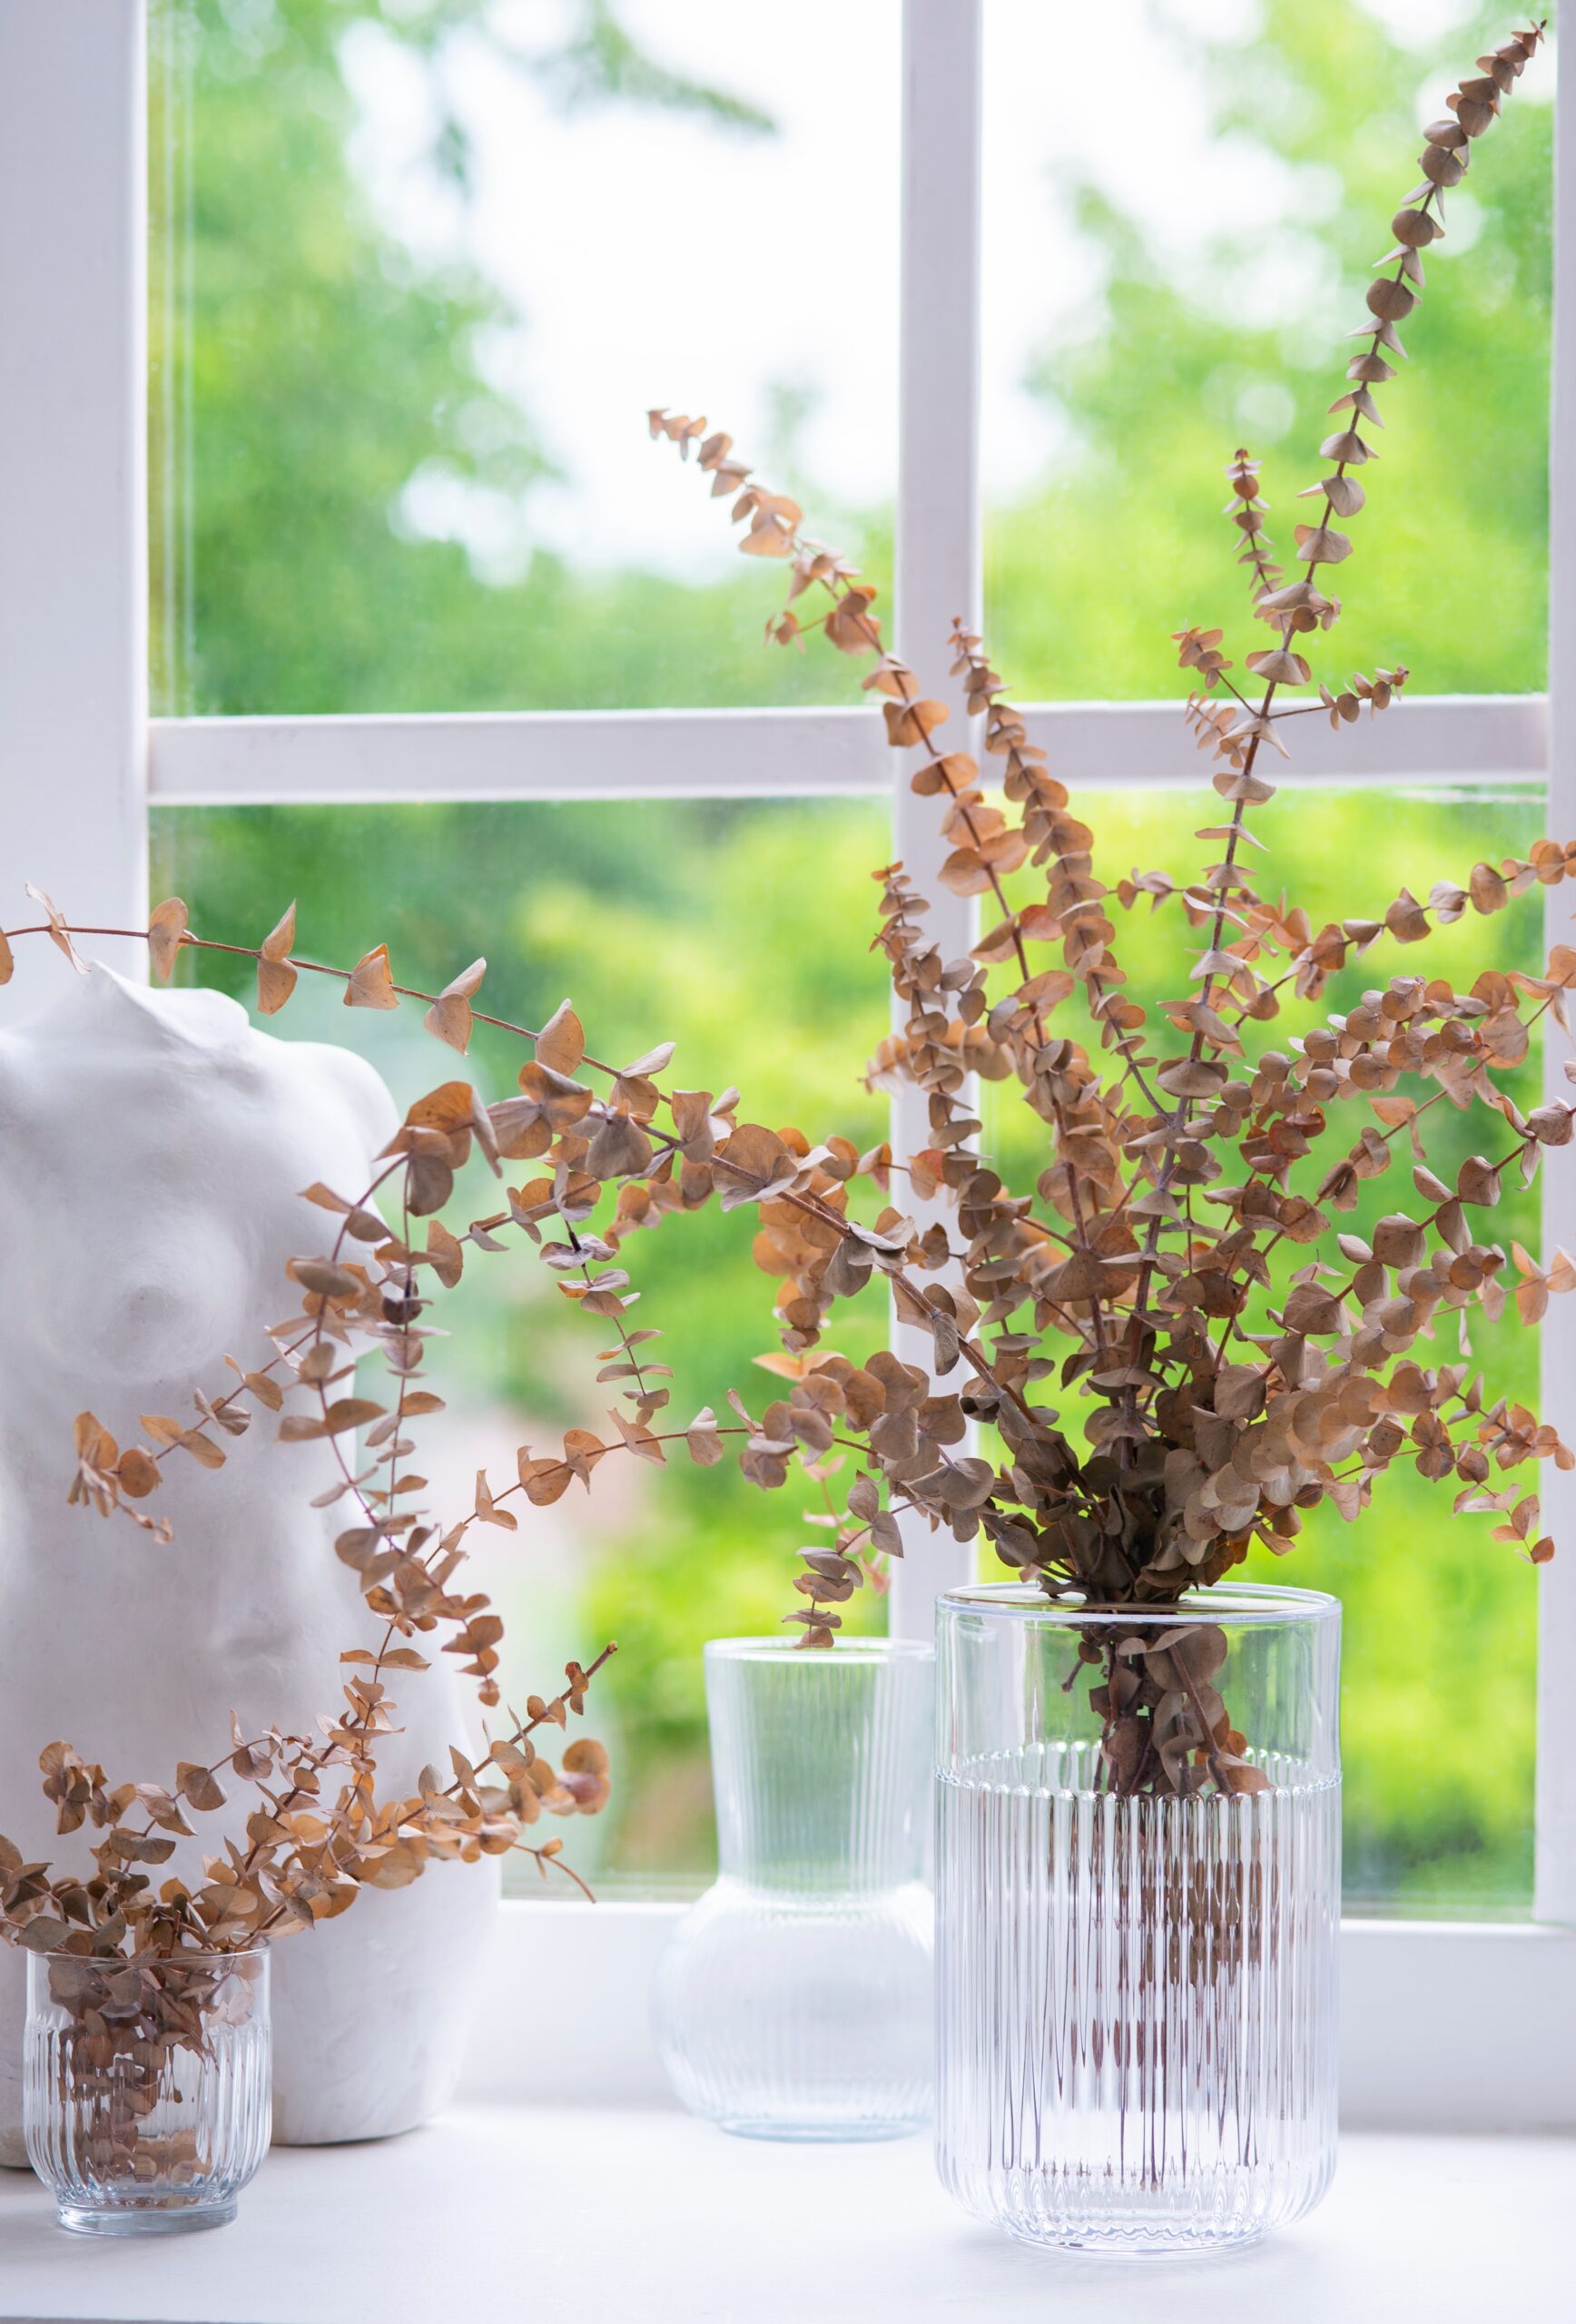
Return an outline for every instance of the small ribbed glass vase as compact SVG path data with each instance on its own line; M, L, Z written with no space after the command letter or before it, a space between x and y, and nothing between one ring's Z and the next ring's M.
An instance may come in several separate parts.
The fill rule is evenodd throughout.
M690 2110L740 2135L785 2140L871 2140L905 2135L930 2121L931 2107L933 1905L924 1876L933 1760L934 1653L921 1640L851 1640L827 1651L795 1649L777 1640L726 1640L706 1645L705 1666L721 1876L683 1921L659 1966L655 2009L656 2043L678 2096Z
M24 2125L29 2161L55 2200L60 2223L75 2231L120 2236L171 2233L221 2225L235 2216L239 2191L255 2174L268 2148L271 2126L271 2041L268 1947L261 1944L245 1951L96 1959L59 1954L30 1955L24 2068Z
M1321 2200L1335 2165L1339 1886L1338 1603L1317 1593L1246 1586L1192 1593L1178 1607L1147 1611L1053 1605L1020 1583L948 1592L938 1604L941 1740L937 1851L938 2165L945 2185L969 2211L1033 2243L1133 2251L1227 2249L1295 2219ZM1124 1790L1101 1750L1101 1718L1088 1700L1114 1663L1119 1671L1169 1673L1152 1733L1188 1738L1187 1689L1216 1691L1261 1787L1226 1796L1191 1748L1169 1749L1183 1791L1148 1758ZM1175 1655L1156 1642L1207 1630Z

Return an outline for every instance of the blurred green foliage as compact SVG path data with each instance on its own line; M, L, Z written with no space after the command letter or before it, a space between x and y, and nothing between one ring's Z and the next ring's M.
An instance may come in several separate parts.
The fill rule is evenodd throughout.
M154 174L172 230L155 251L155 683L164 709L230 713L717 704L837 698L848 667L761 649L777 575L699 587L635 571L594 575L539 554L517 586L487 586L457 547L413 538L398 514L402 487L430 459L518 497L549 468L526 413L486 382L475 350L499 308L487 282L424 263L379 231L345 153L353 117L339 44L370 0L204 0L163 11L160 36L181 43ZM402 981L436 984L486 951L490 1009L534 1023L571 991L602 1055L676 1037L681 1086L744 1085L756 1118L872 1139L884 1122L859 1072L886 1019L884 986L867 948L884 828L875 809L809 803L164 811L154 817L155 882L186 895L198 930L257 940L294 894L304 951L339 961L386 939ZM1218 286L1273 256L1253 220L1182 279L1163 278L1130 218L1075 187L1078 229L1101 252L1105 286L1086 330L1045 357L1034 381L1069 449L989 528L989 596L996 656L1021 697L1177 693L1167 632L1245 602L1220 516L1220 465L1244 435L1270 458L1271 500L1290 500L1340 377L1332 337L1360 312L1360 282L1407 183L1417 94L1436 54L1396 45L1353 0L1311 12L1267 0L1258 40L1206 59L1219 126L1271 147L1310 188L1290 258L1345 299L1268 330L1218 317ZM1387 397L1384 462L1353 565L1343 648L1356 662L1406 660L1427 692L1537 686L1543 670L1549 158L1547 105L1518 94L1463 196L1451 205L1463 254L1429 260L1435 291L1406 334L1416 361ZM1355 1900L1480 1912L1524 1903L1530 1886L1534 1616L1533 1577L1442 1492L1398 1471L1360 1526L1318 1521L1297 1550L1297 1580L1338 1590L1346 1606L1347 1885ZM556 1563L527 1531L499 1588L526 1678L614 1634L623 1648L601 1691L621 1781L596 1845L615 1875L697 1874L711 1851L698 1641L777 1622L803 1500L682 1467L559 1509L579 1530ZM1527 842L1541 821L1534 799L1284 792L1259 822L1294 896L1317 916L1361 910ZM749 1216L679 1220L631 1246L645 1320L664 1326L680 1418L735 1385L758 1404L770 1391L751 1360L772 1344L769 1285L749 1266ZM517 1262L472 1263L446 1369L474 1403L506 1407L543 1434L599 1413L591 1337ZM646 68L601 0L582 0L537 71L566 103L678 103L729 128L728 95ZM1103 872L1196 861L1197 802L1112 791L1097 801ZM1123 958L1147 1000L1177 990L1187 936L1174 908L1122 931ZM402 1099L436 1077L419 1034L357 1019ZM1039 1168L1032 1120L990 1092L987 1140L1022 1180ZM470 0L405 1L381 25L430 54ZM1477 1327L1477 1352L1507 1390L1532 1393L1536 1356L1511 1330ZM1539 933L1531 904L1491 924L1498 965L1532 965ZM339 1010L305 991L281 1030L338 1032ZM841 1338L854 1356L877 1345L886 1320L872 1295ZM518 1059L491 1038L473 1052L490 1090L506 1088ZM1430 944L1441 968L1471 960L1482 921ZM886 516L862 512L864 560L880 575ZM1451 1119L1440 1135L1447 1160L1482 1142L1481 1128ZM1440 46L1454 60L1501 22L1488 12ZM1335 172L1346 198L1320 215L1315 168ZM1500 1231L1535 1237L1534 1206L1519 1197ZM435 133L463 190L466 155L441 120ZM1347 974L1346 998L1389 960Z
M476 0L415 0L380 9L369 0L162 0L155 12L153 290L153 706L180 714L584 708L834 699L842 681L822 661L760 651L763 613L748 588L686 588L642 571L581 572L540 548L514 586L488 586L456 543L416 537L399 510L403 487L424 467L512 503L556 470L526 411L488 379L488 335L512 320L494 289L467 267L416 252L381 231L346 153L358 116L340 62L347 34L369 22L417 59L438 50L456 21L481 34L489 12ZM527 71L563 104L682 104L730 134L750 123L724 93L633 72L603 0L567 0L560 44L520 62L500 44L498 70ZM433 75L432 160L464 192L466 146ZM879 576L884 524L878 515L862 547Z
M1263 0L1259 36L1239 45L1203 43L1161 5L1177 64L1203 71L1215 132L1275 153L1287 175L1289 222L1274 230L1256 212L1187 262L1165 264L1108 195L1052 177L1081 234L1102 256L1104 288L1038 359L1033 382L1068 442L1039 489L994 512L987 531L987 617L997 662L1025 698L1154 697L1176 690L1170 633L1186 625L1214 625L1242 602L1222 524L1223 468L1239 443L1262 458L1273 535L1289 552L1298 492L1322 472L1315 447L1342 422L1324 416L1338 392L1369 270L1390 245L1389 221L1415 182L1419 94L1450 85L1475 53L1510 29L1503 6L1471 7L1428 42L1403 48L1354 0L1310 9L1293 0ZM1402 334L1409 359L1380 397L1384 420L1354 556L1335 577L1346 607L1336 647L1340 670L1405 664L1423 691L1510 693L1542 684L1545 652L1552 74L1546 56L1523 78L1446 208L1447 236L1428 251L1429 293ZM1256 284L1273 312L1296 290L1295 309L1268 330L1237 320Z

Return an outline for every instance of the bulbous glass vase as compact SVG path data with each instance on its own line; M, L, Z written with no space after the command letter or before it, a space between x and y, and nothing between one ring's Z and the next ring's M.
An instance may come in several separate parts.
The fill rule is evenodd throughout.
M684 1919L659 1966L654 2014L657 2045L678 2097L693 2112L739 2135L783 2140L872 2140L906 2135L931 2119L933 2029L932 1899L924 1878L931 1791L934 1659L928 1643L905 1640L852 1640L823 1652L750 1639L711 1641L704 1653L720 1863L718 1881Z
M1315 1592L1244 1586L1192 1592L1177 1606L1134 1610L1056 1603L1011 1582L947 1592L938 1606L941 1740L937 1843L938 2164L944 2183L968 2210L1034 2243L1135 2251L1226 2249L1300 2216L1324 2195L1335 2161L1336 1945L1339 1908L1338 1603ZM1113 1696L1122 1734L1105 1728Z

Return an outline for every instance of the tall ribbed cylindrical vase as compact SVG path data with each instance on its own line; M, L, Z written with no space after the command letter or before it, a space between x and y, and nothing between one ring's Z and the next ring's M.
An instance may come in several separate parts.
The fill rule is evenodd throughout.
M940 1748L937 1856L938 2164L944 2183L967 2209L1032 2243L1134 2250L1216 2250L1249 2241L1318 2202L1335 2166L1339 1881L1338 1604L1318 1593L1246 1586L1192 1593L1177 1607L1137 1610L1055 1604L1011 1582L947 1593L938 1606ZM1112 1736L1112 1703L1132 1727Z
M683 1922L659 1966L655 2013L658 2048L679 2098L694 2112L740 2135L788 2140L867 2140L905 2135L931 2119L933 1906L924 1876L932 1759L934 1655L919 1640L852 1640L823 1652L750 1639L711 1641L704 1653L718 1836L720 1877Z

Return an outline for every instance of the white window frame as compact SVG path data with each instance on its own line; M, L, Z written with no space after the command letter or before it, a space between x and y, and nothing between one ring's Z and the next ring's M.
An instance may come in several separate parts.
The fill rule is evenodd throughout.
M509 715L148 720L147 679L145 0L0 0L0 863L58 893L82 921L135 925L145 916L149 804L832 793L892 795L892 759L871 707ZM1576 2125L1576 1759L1567 1735L1576 1661L1576 1479L1549 1474L1546 1504L1564 1551L1541 1573L1536 1920L1512 1926L1354 1921L1345 1930L1344 2108L1353 2122L1518 2127ZM895 635L910 659L932 667L952 615L980 612L979 319L981 0L903 0L902 272ZM1543 777L1551 831L1576 831L1576 74L1558 90L1550 690L1547 697L1410 698L1398 716L1327 739L1318 721L1300 749L1295 781L1350 783ZM651 1967L675 1906L507 1906L501 1941L531 1963L497 1989L554 1993L554 2010L502 2029L495 2010L476 2083L489 2095L641 2099L659 2088L644 2010ZM1088 786L1197 781L1196 761L1170 704L1049 704L1027 714L1031 734ZM933 1591L961 1571L954 1545L922 1544L892 1592L895 1628L926 1632ZM1576 1301L1555 1302L1542 1339L1546 1404L1569 1415L1576 1358ZM897 851L923 881L939 859L932 810L899 783L893 801ZM1555 1167L1545 1200L1544 1241L1576 1247L1576 1173ZM970 908L935 888L932 924L950 950L968 947ZM1551 935L1569 935L1570 905L1551 891Z

